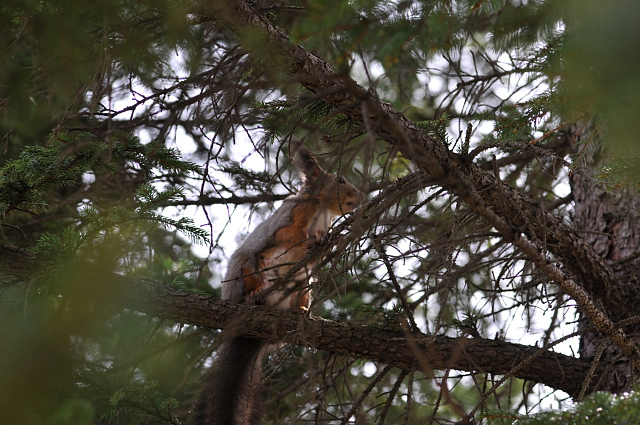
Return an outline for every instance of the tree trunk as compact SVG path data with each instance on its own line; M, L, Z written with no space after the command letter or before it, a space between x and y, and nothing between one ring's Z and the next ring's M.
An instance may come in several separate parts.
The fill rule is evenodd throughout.
M636 315L639 307L639 293L638 276L640 269L637 255L640 250L640 229L638 223L638 213L640 205L640 195L627 189L608 194L597 188L592 179L585 175L574 175L571 180L571 185L575 206L573 221L580 235L587 244L609 264L616 276L615 285L605 295L606 313L626 333L630 340L636 343L640 341L640 323L636 322L623 327L620 322ZM599 362L604 373L590 377L589 391L600 390L617 393L629 390L634 381L629 359L622 355L619 349L595 330L583 315L578 327L585 332L581 337L579 353L584 360ZM589 283L585 281L583 286L588 287Z

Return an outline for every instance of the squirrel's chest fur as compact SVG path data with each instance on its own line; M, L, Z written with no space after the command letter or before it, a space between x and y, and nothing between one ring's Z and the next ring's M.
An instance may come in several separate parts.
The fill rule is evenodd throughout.
M252 232L232 257L229 264L226 287L233 287L232 282L242 275L244 290L242 294L232 293L223 290L223 297L238 301L248 296L253 296L271 287L276 279L283 277L296 263L306 255L309 236L319 230L326 232L330 226L331 216L328 211L323 211L318 203L309 200L300 196L293 196L285 200L282 206ZM276 288L267 291L262 302L280 309L289 309L300 297L299 291L291 291L294 287L302 289L309 278L308 273L315 263L306 265L295 273L292 279Z
M290 224L278 229L274 234L271 243L258 255L258 268L262 270L263 290L270 287L276 279L283 277L294 265L306 255L308 249L307 244L310 234L315 231L316 227L325 231L329 228L330 220L329 215L325 220L318 205L314 203L302 203L293 207L291 211ZM266 304L285 309L290 308L301 295L298 291L293 291L294 288L304 289L305 283L310 280L309 272L315 263L308 263L297 271L290 280L277 289L269 292L265 300Z

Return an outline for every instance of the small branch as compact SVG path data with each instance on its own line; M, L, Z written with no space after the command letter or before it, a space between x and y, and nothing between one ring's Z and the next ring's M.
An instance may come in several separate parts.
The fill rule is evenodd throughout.
M193 205L200 206L235 204L253 204L263 202L272 202L282 200L290 195L266 194L260 194L262 195L248 196L233 196L222 198L204 196L199 199L188 199L170 202L164 205L169 206L189 206Z
M33 252L22 248L2 243L0 243L0 275L8 275L22 279L26 279L31 278L34 274L43 264Z
M534 145L538 142L545 139L554 133L575 122L584 118L585 117L581 116L580 117L561 123L560 125L548 131L538 138L530 141L527 143L530 145Z

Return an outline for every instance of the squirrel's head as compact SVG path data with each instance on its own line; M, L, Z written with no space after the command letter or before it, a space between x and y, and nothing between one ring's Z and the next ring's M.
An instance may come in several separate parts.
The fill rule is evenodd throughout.
M301 190L302 193L315 199L320 203L321 208L325 208L329 210L332 216L338 216L344 213L351 212L359 206L364 198L364 194L350 183L342 176L324 171L319 165L313 155L303 145L297 149L295 162L304 176L304 185Z

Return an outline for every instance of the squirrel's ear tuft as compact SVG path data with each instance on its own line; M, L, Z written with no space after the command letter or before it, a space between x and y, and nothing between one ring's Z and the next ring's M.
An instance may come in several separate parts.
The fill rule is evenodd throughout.
M315 177L319 175L322 171L315 158L308 149L304 145L300 145L295 153L294 161L297 166L306 178L306 179L310 179Z

